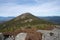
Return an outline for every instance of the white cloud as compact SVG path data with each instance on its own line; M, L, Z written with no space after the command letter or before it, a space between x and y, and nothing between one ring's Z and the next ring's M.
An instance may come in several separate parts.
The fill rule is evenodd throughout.
M51 15L56 15L56 13L58 13L57 11L59 11L60 10L60 7L58 5L57 6L55 5L56 4L56 1L53 2L47 2L47 3L42 4L41 6L39 3L38 5L29 6L29 5L18 5L13 3L4 4L4 5L0 6L0 16L16 16L25 12L31 12L33 14L37 16L38 15L38 16L48 16L48 15L51 16ZM55 12L56 12L56 13ZM60 14L59 15L60 15Z

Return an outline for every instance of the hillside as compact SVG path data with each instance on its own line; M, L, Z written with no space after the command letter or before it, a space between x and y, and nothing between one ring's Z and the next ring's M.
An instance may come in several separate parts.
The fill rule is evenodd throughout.
M48 17L39 17L39 18L52 22L56 24L60 24L60 16L50 16Z
M10 20L14 18L15 17L4 17L0 16L0 23L3 23Z
M51 16L43 17L37 16L38 18L51 22L58 24L60 24L60 16ZM2 17L1 15L0 19L0 23L3 23L8 21L16 17Z
M52 22L58 24L60 24L60 16L51 16L43 17L37 16L38 18L43 19L47 21ZM0 23L3 23L8 21L16 17L2 17L1 15L0 19Z
M38 29L46 29L46 28L49 29L50 27L53 27L51 25L53 25L53 23L44 20L39 18L33 15L31 13L25 13L3 24L0 24L0 32L11 32L11 31L14 31L18 29L24 29L24 28L32 28L32 27L38 28ZM48 27L48 28L47 28Z

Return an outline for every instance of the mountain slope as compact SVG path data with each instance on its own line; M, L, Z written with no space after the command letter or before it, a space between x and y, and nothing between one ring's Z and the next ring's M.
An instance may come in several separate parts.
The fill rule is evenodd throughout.
M4 32L7 31L12 31L23 28L29 28L33 27L41 28L45 28L46 26L45 25L50 25L54 23L48 22L37 17L29 13L25 13L21 15L5 23L0 25L0 31ZM37 27L37 26L38 26L39 27ZM47 27L48 27L49 26L47 26Z
M52 22L58 24L60 24L60 16L51 16L49 17L39 17L39 18Z
M0 23L3 23L10 20L14 18L15 17L0 17Z

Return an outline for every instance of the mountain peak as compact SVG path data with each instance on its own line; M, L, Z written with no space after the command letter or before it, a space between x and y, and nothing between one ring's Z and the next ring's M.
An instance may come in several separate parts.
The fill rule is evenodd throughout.
M27 12L28 13L24 13L19 16L14 20L18 21L16 20L26 19L30 19L35 16L33 15L32 14Z
M33 15L31 13L27 12L25 13L21 14L23 15Z
M32 14L28 12L26 13L24 13L20 15L20 17L23 16L31 16Z

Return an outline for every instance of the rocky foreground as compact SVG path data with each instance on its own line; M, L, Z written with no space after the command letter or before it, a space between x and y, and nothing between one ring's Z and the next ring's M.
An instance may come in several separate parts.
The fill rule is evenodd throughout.
M21 30L18 30L14 32L14 34L7 33L0 34L3 35L4 34L4 36L1 36L1 38L0 36L1 40L42 40L42 34L40 32L36 32L36 28L35 30L31 29L25 29ZM5 39L4 37L5 35ZM6 38L6 36L7 36L7 37ZM2 37L3 37L3 38L2 39Z
M19 30L17 32L16 31L14 35L10 35L6 34L8 35L2 35L4 34L0 33L0 40L60 40L60 28L58 27L55 28L51 30L39 30L33 29L35 30L31 29L27 29Z

